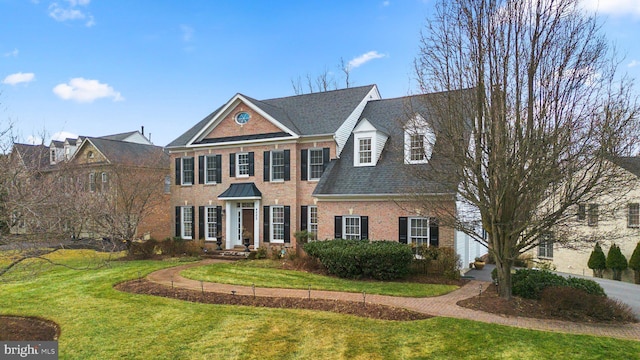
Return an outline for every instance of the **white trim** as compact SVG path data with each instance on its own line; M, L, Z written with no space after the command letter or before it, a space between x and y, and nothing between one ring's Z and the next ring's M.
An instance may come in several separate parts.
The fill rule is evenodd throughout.
M193 229L194 214L194 210L192 206L181 206L180 217L181 238L186 240L190 240L194 238L194 234L192 232L191 236L186 236L185 233L186 226L185 225L185 210L187 209L191 210L191 224L193 225L188 228L191 230Z
M214 179L213 181L208 181L208 171L209 169L208 164L208 160L209 158L213 158L215 163L217 154L206 154L208 155L203 155L204 157L204 184L210 185L213 184L217 184L216 180ZM222 170L221 163L219 167L218 164L214 164ZM217 178L217 173L216 175L215 179L216 178ZM214 171L216 170L214 167Z
M348 239L346 230L347 226L346 221L348 219L356 219L358 220L357 227L358 225L358 230L356 239L358 240L362 238L362 229L361 216L353 215L343 215L342 218L342 238L344 239ZM355 234L351 233L350 235L352 236Z
M195 157L184 156L184 157L179 158L181 159L180 164L180 184L178 185L185 186L191 186L195 184ZM191 174L192 172L192 178L190 183L185 182L185 170L184 163L185 159L191 159L192 165Z
M283 131L288 133L295 138L298 138L298 134L285 126L255 105L241 94L237 94L229 100L211 119L208 123L199 130L194 137L187 141L186 146L190 146L195 142L202 140L206 134L210 133L227 115L231 114L240 103L244 103L252 110Z
M308 205L307 208L307 231L314 234L314 238L317 240L318 231L319 217L318 209L317 205ZM312 223L311 221L312 217L311 214L313 209L317 210L316 211L316 220L315 225L316 227L315 232L310 231Z
M281 205L271 205L273 206L269 206L269 210L270 214L269 220L270 224L269 231L270 242L273 243L284 243L286 222L285 213L285 206ZM275 208L282 209L282 218L283 236L282 240L278 239L278 240L274 239L274 233L275 229L274 222L274 209L277 209Z
M312 176L311 165L312 167L311 160L311 152L314 151L319 151L320 153L320 157L322 161L321 165L324 169L325 163L324 165L324 152L323 148L313 147L315 148L311 148L307 149L307 181L319 181L319 180L324 172L324 170L320 173L320 176L316 178Z
M205 206L204 209L204 240L207 241L217 241L217 237L215 236L217 232L218 228L218 227L222 225L216 222L217 216L217 207L215 206ZM209 221L209 210L212 209L214 214L214 220L212 223L214 223L216 228L213 235L209 233L209 224L212 224Z
M242 178L249 177L250 161L249 156L249 152L239 152L235 154L236 159L235 160L235 178ZM239 161L240 157L240 155L246 155L246 161L247 173L245 174L240 174L240 165L241 165ZM255 168L255 163L254 166Z
M272 150L270 151L269 172L269 181L272 182L284 182L285 180L285 157L284 153L285 153L284 149L282 150ZM280 179L274 179L273 174L274 176L274 153L278 153L282 154L282 178Z

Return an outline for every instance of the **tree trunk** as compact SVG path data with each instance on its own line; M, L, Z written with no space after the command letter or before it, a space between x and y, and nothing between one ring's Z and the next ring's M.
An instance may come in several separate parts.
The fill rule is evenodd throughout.
M510 300L512 296L511 268L511 265L508 261L504 261L496 256L496 264L498 283L498 292L500 297L504 299Z

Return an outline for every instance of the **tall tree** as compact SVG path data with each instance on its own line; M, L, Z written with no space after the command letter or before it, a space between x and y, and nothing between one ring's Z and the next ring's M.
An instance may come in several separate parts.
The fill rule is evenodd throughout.
M486 245L496 262L500 296L509 299L511 295L511 266L520 254L537 246L541 238L548 239L549 231L554 229L556 242L571 240L568 231L560 235L567 221L576 214L576 205L604 194L616 195L611 189L626 181L608 159L629 152L638 131L637 117L639 109L629 81L617 75L618 62L603 36L596 18L580 9L578 0L440 0L421 37L420 52L414 63L420 92L448 91L438 106L431 106L435 142L452 147L447 160L455 166L429 169L430 173L447 168L448 173L436 174L449 179L452 172L458 182L459 201L467 208L477 212L486 238L466 223L460 213L452 214L452 223ZM461 98L458 89L466 89L467 98Z

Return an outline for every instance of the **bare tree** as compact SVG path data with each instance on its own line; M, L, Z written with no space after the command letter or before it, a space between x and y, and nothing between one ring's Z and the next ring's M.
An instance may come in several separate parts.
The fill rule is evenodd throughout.
M439 175L451 182L451 174L459 184L458 191L461 207L477 211L486 239L459 213L451 214L456 226L487 246L496 261L500 297L511 298L511 266L519 255L535 247L553 230L557 241L571 241L570 218L575 217L577 205L608 194L612 204L627 180L610 160L629 153L637 137L639 108L630 83L625 77L618 76L615 56L602 35L595 17L584 12L578 6L578 0L441 0L421 37L421 51L414 64L421 92L452 91L444 93L437 106L431 106L435 131L435 145L452 147L447 160L454 165ZM453 90L465 89L464 95Z
M326 68L321 73L314 78L308 72L304 80L305 84L303 86L303 80L299 75L295 80L291 78L291 83L294 93L297 95L305 94L305 86L306 88L306 93L322 92L339 89L338 83L333 73ZM351 68L349 64L344 62L344 58L341 58L338 67L343 75L345 83L345 88L349 88L351 86L351 82L350 78Z

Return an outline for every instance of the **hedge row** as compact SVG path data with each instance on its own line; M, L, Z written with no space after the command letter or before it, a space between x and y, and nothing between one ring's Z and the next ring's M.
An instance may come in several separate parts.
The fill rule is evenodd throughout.
M518 269L512 277L512 291L513 295L531 299L540 299L542 291L548 287L568 287L583 290L589 294L601 296L606 296L602 287L595 281L586 279L571 277L566 278L555 274L545 270Z
M330 273L343 278L370 278L380 280L390 280L404 277L408 275L413 255L411 248L407 245L392 241L376 241L370 242L366 240L349 240L337 239L325 241L314 241L303 245L308 255L319 260L327 269Z

